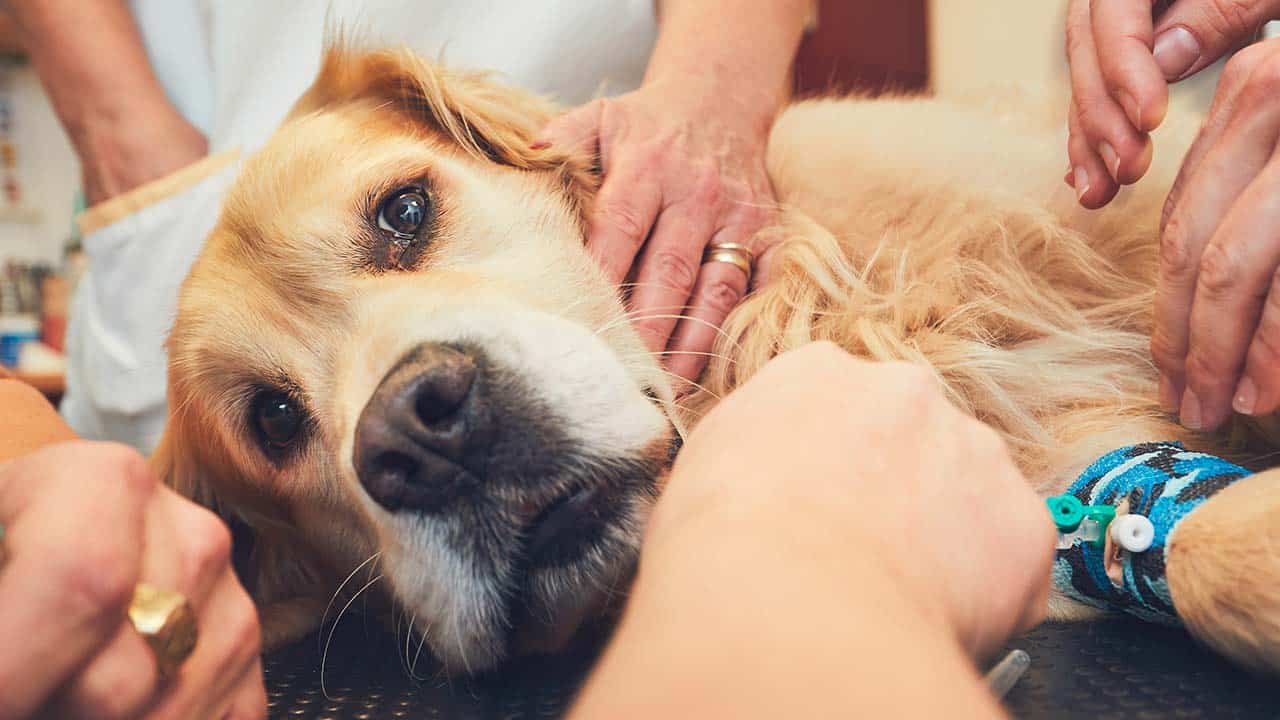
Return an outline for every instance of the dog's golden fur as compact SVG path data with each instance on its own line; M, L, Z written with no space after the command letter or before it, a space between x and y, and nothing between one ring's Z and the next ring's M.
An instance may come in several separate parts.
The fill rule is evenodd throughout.
M1058 492L1091 460L1116 446L1172 439L1257 466L1269 446L1256 431L1209 436L1190 433L1158 410L1148 343L1157 252L1156 227L1172 169L1165 166L1102 213L1084 213L1058 178L1061 137L1025 113L906 98L872 101L818 99L785 110L770 136L769 169L782 207L777 230L787 238L768 279L731 314L699 391L671 413L685 426L778 353L818 339L831 340L861 357L912 361L930 366L956 404L1004 433L1022 469L1041 492ZM451 221L439 253L452 257L469 233L484 234L473 214L492 211L530 235L573 237L579 248L511 250L523 265L496 270L503 293L596 330L636 384L661 384L659 372L620 318L621 306L581 253L582 216L598 186L592 159L530 145L555 110L550 104L474 75L452 74L402 51L357 52L339 47L328 52L321 75L276 138L246 167L226 203L223 217L185 286L171 344L171 425L156 462L179 487L249 524L257 535L256 590L263 603L291 602L278 637L290 636L319 620L316 605L297 598L325 599L355 558L377 552L386 522L348 498L351 419L402 344L382 330L353 330L353 316L377 327L396 306L424 292L412 276L368 267L364 230L324 216L308 227L293 192L345 198L356 177L394 173L414 144L432 147L445 185L507 188L490 197L521 207L464 207L469 195L441 193ZM1179 610L1196 636L1246 666L1280 672L1279 507L1268 472L1220 494L1194 513L1171 539L1169 579ZM237 359L263 352L264 335L307 346L305 353L277 344L266 364L334 385L304 388L319 408L313 421L323 442L303 459L313 483L280 473L234 433L243 405L217 400ZM438 272L432 282L451 286L456 297L486 297L493 278ZM322 509L330 514L332 534L297 530ZM325 161L298 149L318 140L343 147ZM1083 615L1083 610L1059 599L1053 611L1059 618ZM230 286L243 296L231 312L222 300ZM360 359L345 357L334 348L360 348ZM353 308L351 294L374 304Z

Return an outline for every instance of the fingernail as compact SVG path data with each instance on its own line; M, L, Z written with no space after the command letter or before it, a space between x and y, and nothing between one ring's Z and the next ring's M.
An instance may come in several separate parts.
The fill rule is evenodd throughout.
M1081 167L1076 167L1073 172L1074 177L1074 181L1072 185L1076 191L1077 196L1080 201L1089 189L1089 180L1087 172Z
M1104 141L1099 145L1098 151L1113 179L1119 182L1119 174L1120 158L1114 148L1108 142Z
M1139 130L1143 130L1142 122L1141 109L1135 98L1126 90L1120 89L1117 94L1120 103L1133 126Z
M1155 40L1153 48L1154 59L1167 80L1172 81L1182 78L1196 63L1200 58L1201 50L1198 42L1192 33L1183 27L1174 27L1160 34Z
M1171 379L1162 374L1159 379L1159 400L1161 408L1165 413L1174 414L1179 411L1179 399L1177 389Z
M1236 391L1233 403L1233 409L1238 413L1245 415L1253 415L1257 404L1257 387L1250 377L1246 376L1241 381Z
M1180 418L1181 422L1186 428L1199 431L1202 427L1202 409L1200 400L1196 394L1192 389L1188 388L1183 395L1180 411Z
M551 146L551 142L547 140L540 140L536 141L529 146L531 150L538 150L547 148Z

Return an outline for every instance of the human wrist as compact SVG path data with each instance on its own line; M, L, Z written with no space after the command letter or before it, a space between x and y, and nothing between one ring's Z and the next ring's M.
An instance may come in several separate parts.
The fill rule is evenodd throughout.
M80 132L74 142L80 160L86 200L91 205L104 201L191 164L207 153L206 138L170 105L166 103L140 108L130 119L119 122L109 116L100 118Z
M674 714L709 717L819 716L837 710L859 716L877 708L895 707L914 717L940 714L957 701L959 710L982 709L974 717L992 717L997 709L941 616L925 607L875 553L807 545L758 527L754 533L740 529L687 537L682 551L644 557L622 625L583 693L572 717L660 717ZM938 695L924 698L912 690L921 675L943 679ZM824 687L824 693L804 693L805 687ZM633 682L637 674L647 677L642 687Z
M738 111L771 120L781 106L789 99L792 85L792 65L806 23L812 11L813 0L732 0L728 3L699 0L665 0L659 3L660 35L645 76L644 84L676 85L700 80L715 89L717 96L732 99Z

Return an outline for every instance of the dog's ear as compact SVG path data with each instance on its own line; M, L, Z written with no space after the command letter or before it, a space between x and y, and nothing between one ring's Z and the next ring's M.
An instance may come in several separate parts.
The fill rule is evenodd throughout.
M339 37L328 42L316 80L290 111L289 119L352 102L369 101L404 118L406 122L452 144L469 156L521 169L555 173L579 209L585 208L599 187L598 159L588 153L536 144L546 124L561 111L555 104L524 90L495 82L484 73L451 71L440 64L426 61L406 49L358 50Z
M250 510L221 495L206 462L201 460L196 447L187 442L191 436L172 418L151 460L152 467L164 484L179 494L217 514L230 529L233 539L233 563L237 576L258 605L263 626L263 647L274 647L298 639L315 627L319 616L316 605L323 607L322 597L316 595L317 575L308 562L306 553L282 528L285 522L260 508Z
M552 156L532 148L542 129L558 111L554 104L519 89L494 82L483 73L452 71L439 64L426 61L406 49L357 50L340 39L330 41L325 51L321 68L312 86L295 104L290 117L352 101L372 100L441 135L472 156L524 169L552 169Z
M151 466L163 484L185 498L215 513L230 529L233 539L233 562L243 584L252 589L257 573L250 560L255 542L255 535L249 525L226 504L217 491L214 482L186 439L190 437L172 417L159 443L150 460Z
M182 496L223 516L221 505L212 485L202 471L191 450L185 443L185 436L172 420L171 420L150 460L152 469L164 484Z

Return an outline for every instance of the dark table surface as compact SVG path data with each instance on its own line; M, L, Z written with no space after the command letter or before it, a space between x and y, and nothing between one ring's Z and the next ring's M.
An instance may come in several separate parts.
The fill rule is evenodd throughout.
M1029 652L1032 667L1006 698L1006 706L1016 718L1135 718L1280 719L1280 681L1250 677L1190 640L1183 632L1122 619L1094 623L1048 624L1012 644ZM358 619L347 619L335 632L326 657L316 636L269 656L265 665L271 718L504 718L557 718L589 666L599 642L588 640L561 658L524 660L500 673L476 679L447 678L423 654L413 663L417 648Z

